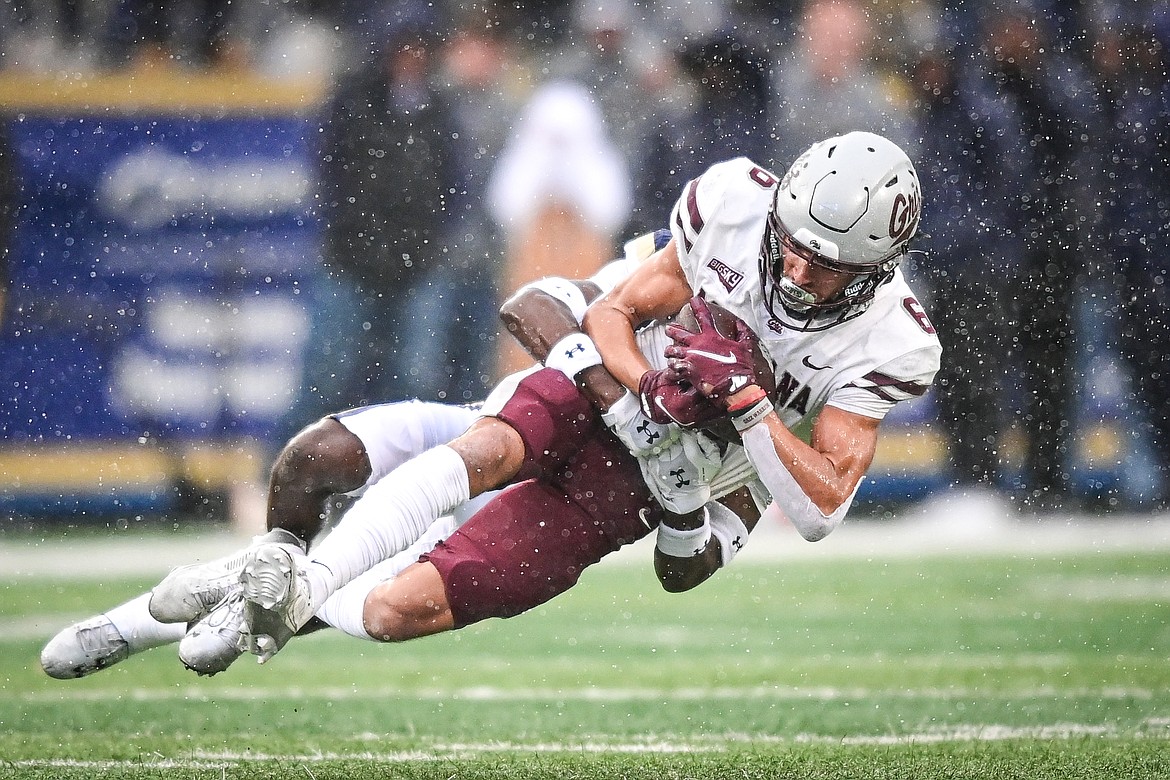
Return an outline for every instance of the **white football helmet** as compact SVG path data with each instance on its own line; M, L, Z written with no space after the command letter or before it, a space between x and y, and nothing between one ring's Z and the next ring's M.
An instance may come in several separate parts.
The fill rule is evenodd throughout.
M765 230L760 259L760 272L768 311L791 328L804 331L822 330L863 313L880 285L890 280L919 224L921 209L921 188L913 164L900 147L885 138L871 133L857 131L819 142L802 154L790 167L779 184ZM855 276L840 296L830 301L819 301L784 275L782 247L800 253L808 262Z

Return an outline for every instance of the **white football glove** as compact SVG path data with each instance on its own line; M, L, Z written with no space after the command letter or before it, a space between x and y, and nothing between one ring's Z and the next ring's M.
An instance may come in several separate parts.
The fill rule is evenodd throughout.
M696 511L710 500L710 482L718 474L721 464L719 448L714 440L702 432L680 429L678 441L659 454L638 459L645 482L661 505L668 511L681 515Z
M657 423L644 414L637 396L627 391L625 395L610 407L602 416L604 423L627 448L634 455L640 458L656 456L678 442L681 431L678 425Z

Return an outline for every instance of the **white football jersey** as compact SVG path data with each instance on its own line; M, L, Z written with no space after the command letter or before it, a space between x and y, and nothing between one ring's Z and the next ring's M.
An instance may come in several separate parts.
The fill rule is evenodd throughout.
M936 332L900 270L879 289L865 313L821 331L806 332L788 328L768 312L759 275L759 260L766 219L780 178L744 157L715 165L687 185L673 211L670 228L677 245L679 261L693 292L735 313L756 333L774 366L777 388L774 399L776 411L787 427L807 442L817 413L827 404L880 420L896 403L925 394L939 367L941 348ZM750 480L750 467L738 446L728 452L718 483Z
M870 307L861 315L821 331L804 332L785 327L767 311L759 275L759 258L766 219L779 178L744 157L715 165L687 185L672 213L670 228L677 247L680 264L694 292L740 316L757 335L773 364L778 391L773 396L777 413L789 429L808 442L813 421L826 404L880 420L898 402L924 395L938 370L941 348L934 329L900 271L878 290ZM762 510L770 500L741 446L731 445L725 450L719 475L712 482L713 497L720 497L748 484ZM653 251L652 242L644 246L626 246L626 256L606 266L592 278L605 293L647 258ZM663 351L672 342L665 334L665 323L653 323L636 334L638 347L655 369L667 364Z
M768 313L759 276L759 259L766 218L779 178L744 157L716 165L688 184L672 214L671 226L681 266L694 292L740 316L758 336L774 364L777 383L777 411L789 429L806 428L826 403L880 420L897 402L924 395L939 367L941 348L936 332L900 271L878 290L872 305L861 315L821 331L805 332L789 328Z

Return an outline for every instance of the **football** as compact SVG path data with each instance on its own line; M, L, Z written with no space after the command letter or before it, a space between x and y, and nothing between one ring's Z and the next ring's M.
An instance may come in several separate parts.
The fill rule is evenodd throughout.
M756 375L762 388L774 399L776 386L772 363L758 342L753 350ZM728 310L708 300L707 304L717 331L724 336L731 337L735 332L735 323L739 318ZM705 430L717 438L737 444L741 439L728 417L724 417L705 426ZM674 322L689 331L698 332L700 327L688 301L674 318Z

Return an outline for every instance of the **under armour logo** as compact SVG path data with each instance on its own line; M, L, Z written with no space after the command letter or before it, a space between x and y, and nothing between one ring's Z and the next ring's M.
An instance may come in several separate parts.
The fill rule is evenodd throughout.
M565 351L565 358L572 358L575 354L579 352L583 353L585 351L585 347L583 343L578 342Z
M741 536L737 536L731 540L731 544L735 549L737 551L742 550L744 546L744 542Z
M645 420L636 427L636 431L645 437L647 444L653 444L657 439L661 437L661 433L653 429L649 420Z
M690 480L683 477L686 472L683 468L672 470L668 474L676 479L675 488L681 488L690 484L691 484Z

